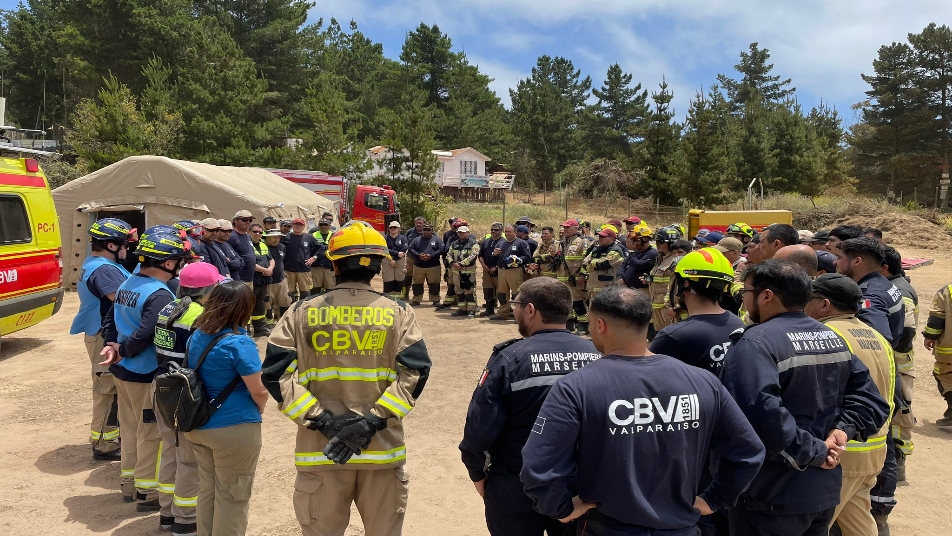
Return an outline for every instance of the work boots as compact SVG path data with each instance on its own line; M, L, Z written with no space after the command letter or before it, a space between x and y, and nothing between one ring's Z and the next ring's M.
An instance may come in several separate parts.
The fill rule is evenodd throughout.
M580 336L589 336L589 322L577 322L577 334Z
M944 413L943 417L939 419L935 422L936 426L945 427L952 427L952 391L943 395L947 403L947 408Z
M872 513L873 516L876 523L878 534L877 536L890 536L890 531L888 523L888 514Z
M897 474L897 482L906 482L906 470L905 466L906 456L897 450L896 454Z
M252 321L252 328L254 333L254 337L269 336L272 330L263 319Z

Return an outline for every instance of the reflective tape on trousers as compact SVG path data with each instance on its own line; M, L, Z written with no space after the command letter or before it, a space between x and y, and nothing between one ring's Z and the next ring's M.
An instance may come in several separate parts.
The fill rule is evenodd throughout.
M358 455L354 455L346 464L389 464L406 459L406 446L401 446L396 448L385 451L363 451ZM295 464L298 466L309 466L330 465L334 463L330 460L321 452L300 452L295 454Z

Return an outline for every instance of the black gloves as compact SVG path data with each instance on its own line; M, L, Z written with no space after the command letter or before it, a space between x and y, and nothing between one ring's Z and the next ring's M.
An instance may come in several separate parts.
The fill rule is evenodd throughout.
M363 419L363 417L357 415L339 416L335 416L329 411L325 410L315 418L308 420L307 429L316 430L320 432L329 439L333 438L344 428Z
M336 464L344 464L355 454L360 454L361 450L369 444L373 435L379 430L386 428L387 421L372 414L362 417L356 417L356 421L346 425L335 434L323 451L324 455Z

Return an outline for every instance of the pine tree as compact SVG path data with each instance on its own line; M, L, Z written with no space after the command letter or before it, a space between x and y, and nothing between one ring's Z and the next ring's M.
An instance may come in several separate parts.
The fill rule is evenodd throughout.
M451 51L452 42L448 35L441 32L437 25L427 26L422 22L415 31L409 32L402 48L400 60L412 68L415 72L420 85L427 93L426 106L435 105L437 109L443 109L450 97L447 82L448 73L458 65L462 59L462 55Z
M736 71L741 74L741 80L734 80L722 74L717 74L717 80L726 91L735 112L741 110L743 106L753 99L758 99L764 103L780 103L793 95L796 88L790 87L791 79L781 80L779 75L771 75L774 65L768 62L770 54L768 49L760 49L757 42L749 44L749 52L740 52L740 62L734 66Z
M695 206L711 206L731 201L738 196L729 189L736 171L729 141L729 134L721 125L719 119L719 104L699 91L690 103L680 147L684 157L684 164L679 175L678 184L680 197ZM715 87L710 94L715 97L723 97Z
M632 86L632 74L623 72L619 64L613 64L608 69L605 81L601 88L592 90L593 95L598 98L598 102L590 108L594 123L591 128L589 145L593 158L610 157L621 154L630 157L633 153L631 146L637 140L643 137L644 123L648 114L648 90L643 90L640 83Z
M643 148L644 154L644 177L641 183L642 190L639 194L649 196L666 205L675 205L678 201L678 175L676 162L680 137L680 125L673 121L675 113L669 106L673 96L664 79L659 87L659 91L650 93L654 105L649 116Z

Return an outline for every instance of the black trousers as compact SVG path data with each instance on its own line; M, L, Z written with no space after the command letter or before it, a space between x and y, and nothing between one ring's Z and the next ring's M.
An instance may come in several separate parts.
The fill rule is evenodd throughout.
M591 510L577 520L576 536L696 536L700 533L698 527L692 526L681 529L656 529L622 522L606 516L595 510Z
M876 485L870 490L871 502L871 513L876 514L889 515L897 504L895 493L898 483L898 470L896 458L896 449L891 433L887 434L886 445L887 452L883 468L877 478Z
M772 512L753 511L739 506L728 511L731 536L827 536L830 523L832 519L835 507L817 512L802 514L783 514Z
M523 485L516 472L502 474L498 472L491 472L487 480L484 501L487 526L492 536L544 536L569 536L574 533L575 523L564 524L537 512L533 508L531 499L525 494Z

